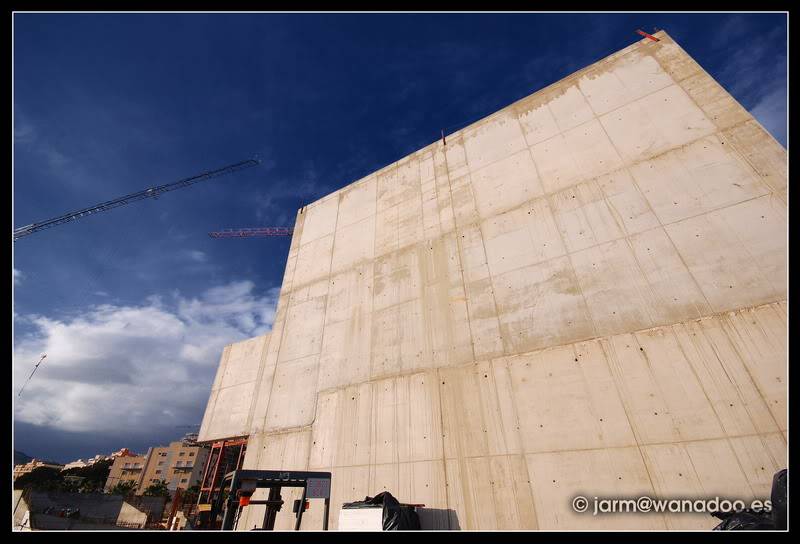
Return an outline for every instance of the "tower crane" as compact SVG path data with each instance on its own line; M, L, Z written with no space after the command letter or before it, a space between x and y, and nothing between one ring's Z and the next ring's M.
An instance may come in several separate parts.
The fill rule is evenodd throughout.
M141 200L149 198L158 198L161 194L190 186L199 182L231 173L258 165L261 161L257 159L249 159L214 170L208 171L171 183L153 187L63 215L14 229L13 234L13 240L15 241L22 237L93 214L105 211Z
M282 236L293 236L294 227L259 227L257 228L250 228L228 229L217 231L213 231L208 233L211 238L255 237Z
M34 368L28 378L23 385L18 394L18 398L22 393L25 387L30 380L31 379L41 363L47 356L46 354L42 354L41 358L39 360L35 365Z

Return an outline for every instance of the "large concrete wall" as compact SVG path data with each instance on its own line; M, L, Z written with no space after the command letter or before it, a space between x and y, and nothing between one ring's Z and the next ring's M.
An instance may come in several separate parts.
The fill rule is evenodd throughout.
M762 127L663 31L657 43L645 39L454 134L299 210L273 329L262 350L245 365L252 396L232 395L230 410L217 390L206 413L227 413L231 424L205 421L202 438L250 434L245 467L326 470L333 472L332 529L341 503L389 490L402 501L427 504L427 527L483 529L706 528L717 521L706 515L577 515L570 508L572 496L768 496L773 472L786 465L787 193L786 152ZM253 505L243 512L239 528L260 525L264 509ZM319 529L321 507L312 505L303 526ZM277 526L290 528L292 513L280 514Z
M258 396L255 389L259 382L270 335L261 336L225 346L212 387L208 403L198 436L202 442L212 441L248 435L253 411L252 402Z

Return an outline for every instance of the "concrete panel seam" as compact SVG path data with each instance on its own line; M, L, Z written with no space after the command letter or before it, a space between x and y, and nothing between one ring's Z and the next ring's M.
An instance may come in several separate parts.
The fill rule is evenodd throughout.
M660 324L626 332L625 334L644 334L658 329L669 328L679 325L702 322L728 315L785 303L785 299L729 310L716 311L699 317L679 321ZM553 350L581 342L589 342L615 336L619 333L600 335L568 341L520 353L505 354L500 357L493 357L456 364L445 367L449 370L466 367L486 362L497 361L501 359L511 361L516 358L524 357L530 354ZM433 367L426 367L390 374L373 377L368 379L339 386L319 390L318 394L328 394L345 388L368 383L377 383L385 380L412 376L441 369Z
M660 218L655 212L650 201L645 195L641 189L635 177L630 171L629 167L623 167L629 176L634 186L641 196L643 200L647 203L648 208L666 235L687 271L694 282L696 287L705 300L709 308L713 309L705 293L689 267L679 250L662 223ZM605 127L600 123L602 129L618 156L621 156L620 152L608 134ZM697 138L691 142L688 142L679 147L686 146L701 138ZM671 149L657 156L663 155L675 149ZM652 160L656 157L651 157L645 160ZM593 107L589 103L589 108ZM685 217L683 220L690 219ZM703 215L702 213L696 215ZM713 134L717 134L718 131Z
M375 206L376 214L375 231L373 234L373 263L377 256L377 236L378 220L377 222L378 206L379 180L378 173L374 173L376 186L375 193ZM374 350L375 336L371 332L370 336L369 357L369 376L371 377L373 373L372 363ZM374 265L372 270L373 280L373 287L370 294L372 312L374 313L375 309L375 291L374 286L375 268ZM372 437L372 429L370 429L370 434ZM319 391L316 396L319 398ZM374 326L371 323L370 327Z
M522 457L525 474L531 495L531 505L533 509L533 515L538 527L541 523L536 512L540 510L536 505L536 500L533 491L533 483L528 465L525 459L524 445L522 432L519 423L519 412L513 389L510 373L507 362L503 359L502 364L503 370L508 376L508 382L511 388L510 394L512 410L514 418L514 422L516 429L511 432L516 432L520 451L518 455ZM499 408L499 392L497 389L496 380L494 380L495 392L498 398L498 410ZM494 368L495 361L493 359L490 363L490 368Z
M733 386L739 399L743 401L739 384L729 375L729 370L723 362L725 358L721 356L716 345L713 342L709 342L710 349L715 359L720 365L721 370L725 377ZM698 353L702 354L702 350L697 345L697 340L694 340L695 336L694 333L690 339ZM752 414L746 402L743 402L746 413L752 420ZM722 426L726 433L728 432L723 422ZM751 380L748 373L748 379L753 386L752 381ZM722 419L715 409L715 411L722 422ZM762 402L764 400L762 396L761 398ZM690 361L692 359L686 359ZM701 386L702 388L702 381ZM713 402L712 407L713 409Z
M586 448L557 449L537 451L526 451L519 455L529 455L552 454L570 452L580 452L603 451L611 449L627 449L658 446L668 446L718 441L720 442L732 439L761 437L781 434L781 431L769 431L769 432L737 434L708 438L702 438L687 440L681 440L665 442L646 442L638 443L626 446L617 446ZM471 456L470 458L478 458L487 456Z
M283 344L288 317L289 307L288 308L289 301L287 301L286 314L283 318L281 325L281 331L276 353L276 369L277 363L280 359L280 350ZM293 232L293 243L296 236L297 238L299 247L300 236L301 238L306 215L298 212L295 229ZM267 416L269 412L269 407L274 397L272 393L275 386L275 380L273 379L270 389L270 396L264 411L262 429L267 429ZM294 286L294 278L297 267L295 261L292 272L292 286ZM286 294L290 299L292 291ZM284 296L283 292L281 291L279 298ZM300 220L302 214L302 222Z
M268 356L269 346L271 338L271 334L267 333L264 338L257 376L254 384L253 396L245 425L245 429L252 430L252 422L255 416L254 412L259 395L259 389L263 376Z
M736 347L736 343L733 339L731 332L735 333L735 327L733 331L728 319L728 314L724 314L720 319L721 325L723 331L733 347L736 354L740 359L743 364L743 367L747 375L755 390L768 406L768 398L759 386L758 381L753 376L748 365L745 362L745 358ZM768 410L769 415L777 428L780 429L781 427L771 410ZM787 372L788 370L788 363L787 365Z
M776 194L773 188L759 180L768 190L765 194L747 198L737 202L712 208L701 212L683 217L672 221L664 222L656 215L649 200L645 197L634 176L630 174L629 167L623 167L607 174L591 178L587 178L573 185L568 186L553 192L525 201L518 206L500 213L491 215L484 218L480 218L474 222L458 226L455 228L442 233L439 238L448 234L462 230L467 227L474 226L480 227L481 223L489 220L497 216L531 205L531 203L541 200L545 200L552 209L552 195L573 189L585 183L596 180L601 177L613 175L619 172L625 171L632 180L635 187L640 195L648 205L648 209L655 217L658 221L661 227L664 227L675 224L713 212L723 210L735 206L760 198ZM313 279L301 284L294 285L287 291L281 291L281 296L285 293L289 294L320 282L320 278ZM383 257L405 250L412 246L425 243L428 240L421 240L419 241L412 241L394 250L380 255ZM692 144L698 140L693 140L692 142L673 148L645 160L648 161ZM586 250L611 241L622 239L630 234L624 236L614 237L599 243L583 247L580 251ZM653 227L636 233L637 235L652 230L658 227ZM601 187L605 200L607 197L605 190ZM363 260L354 264L362 264L369 260ZM576 251L567 251L567 254L571 254ZM553 259L545 259L542 263ZM621 229L627 232L623 225ZM634 166L640 163L636 163L631 166ZM677 250L673 241L673 246Z
M460 274L462 287L465 297L469 300L468 292L463 270L464 269L462 259L461 246L456 235L457 252L459 273ZM475 338L472 329L471 320L469 316L469 311L467 311L467 322L469 330L470 340L473 360L476 359L475 344ZM452 182L450 178L450 170L446 153L444 153L444 161L451 203L453 198L452 189ZM458 219L454 212L453 221L456 233L458 230ZM465 162L469 171L468 160L465 148Z
M741 104L735 97L726 91L726 93L742 111L744 111L750 119L742 122L746 122L752 120L756 122L763 132L767 134L772 138L773 142L782 148L785 149L774 137L770 132L765 129L755 117L745 108ZM724 90L725 88L703 68L701 64L693 59L678 43L673 41L673 42L683 54L685 56L692 59L699 68L703 75ZM676 82L686 90L682 83L691 75ZM700 109L704 111L702 107L695 102ZM688 92L687 90L687 95L692 98ZM732 125L730 128L736 125Z
M615 391L620 399L622 408L629 426L632 432L636 444L636 448L649 481L651 489L655 492L656 488L648 465L638 436L637 428L634 424L628 411L628 407L624 401L619 386L618 379L615 379L609 358L604 345L601 341L600 348L604 355L605 363L611 376ZM661 518L664 518L663 513Z
M598 331L594 318L591 314L587 300L579 281L578 278L573 261L569 256L568 247L563 234L560 228L556 228L556 230L566 253L570 268L578 291L580 292L586 315L588 316L590 325L595 336L598 334ZM537 165L530 147L528 145L528 150L533 164L539 178L542 179ZM552 209L556 209L554 208L551 195L546 195L548 206ZM492 280L492 285L496 286L493 273L489 269L489 275ZM521 124L517 115L515 117L522 131ZM562 256L552 258L557 259L563 257ZM581 92L581 96L585 99L585 98ZM615 149L617 153L619 152Z
M760 122L729 93L698 63L691 58L680 45L673 41L673 43L686 58L690 58L699 68L699 72L706 78L725 91L725 93L741 111L745 113L745 119L732 125L723 128L718 125L718 129L717 133L721 133L751 122L754 122L761 130L765 134L771 138L773 143L778 145L785 153L785 148L775 139L773 135L763 127ZM762 180L759 171L738 147L733 142L731 144L734 150L757 175L758 179ZM691 101L705 113L705 109L692 97L685 85L685 81L697 74L693 74L676 81L684 90ZM660 60L656 57L656 61L665 69ZM771 192L775 192L775 188L769 186ZM788 153L787 155L787 168L788 166Z

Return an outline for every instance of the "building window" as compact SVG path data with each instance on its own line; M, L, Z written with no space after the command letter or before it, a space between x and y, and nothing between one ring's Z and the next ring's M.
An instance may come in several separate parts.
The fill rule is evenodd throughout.
M125 463L124 466L124 468L130 468L131 464L132 463Z
M164 463L164 461L159 461L157 465L158 466L162 466Z
M155 474L161 474L162 471L159 469L155 471Z
M188 481L185 477L184 479L181 479L180 482L182 483L186 483Z
M179 452L179 456L184 456L185 454L185 452L181 451L183 452Z
M159 456L164 457L166 457L167 453L165 452L161 452L163 453L159 453Z
M195 454L195 452L189 452L189 456L194 456Z

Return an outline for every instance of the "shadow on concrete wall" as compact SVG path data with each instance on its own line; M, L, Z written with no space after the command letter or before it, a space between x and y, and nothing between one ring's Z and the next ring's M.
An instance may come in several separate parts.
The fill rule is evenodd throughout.
M442 509L421 507L416 509L420 522L421 529L426 530L459 530L461 529L456 510L450 509Z

